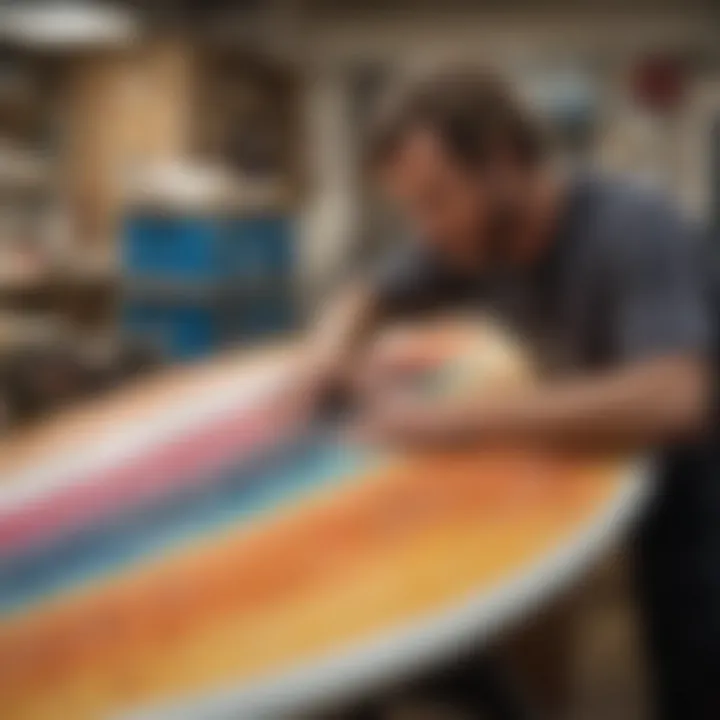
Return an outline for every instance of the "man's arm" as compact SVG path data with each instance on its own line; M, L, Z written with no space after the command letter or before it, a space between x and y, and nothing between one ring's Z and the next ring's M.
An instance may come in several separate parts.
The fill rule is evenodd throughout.
M322 315L304 345L304 353L302 366L303 380L314 394L343 384L350 381L354 370L356 357L363 342L372 330L378 318L378 311L376 294L370 284L359 281L346 288Z
M704 360L688 356L676 356L641 362L601 376L558 382L506 393L487 396L453 410L447 406L448 421L476 437L487 441L600 446L635 447L659 444L692 436L701 430L708 414L710 374Z
M491 393L465 400L431 401L404 397L388 402L387 397L371 416L369 428L371 437L390 442L424 445L533 445L610 450L623 450L658 445L695 435L702 429L709 410L709 373L703 361L698 358L678 356L649 361L626 367L606 375Z
M512 397L488 399L469 414L471 425L475 425L479 435L497 439L589 446L633 447L652 446L693 436L701 430L708 414L709 373L704 360L691 356L660 358L633 364L602 376L545 385Z

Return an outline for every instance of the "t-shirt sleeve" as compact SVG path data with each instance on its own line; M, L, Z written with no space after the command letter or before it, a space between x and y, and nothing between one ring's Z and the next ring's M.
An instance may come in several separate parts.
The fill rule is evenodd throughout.
M700 235L668 204L657 201L646 205L622 226L613 264L616 270L616 313L615 324L618 353L622 359L638 360L685 352L703 354L709 350L711 342L712 320L703 268Z

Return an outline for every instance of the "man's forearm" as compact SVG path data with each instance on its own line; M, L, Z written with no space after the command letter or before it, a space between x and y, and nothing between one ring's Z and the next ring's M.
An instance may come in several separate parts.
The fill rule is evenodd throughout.
M708 398L708 374L701 361L690 358L669 358L648 362L603 376L567 381L521 389L511 393L481 398L467 406L465 418L457 422L480 440L516 443L539 443L544 445L633 447L654 445L695 433L701 428L707 414Z
M305 355L304 370L310 375L309 382L314 386L341 385L351 380L356 356L363 341L372 330L376 319L376 303L372 290L361 284L357 284L346 289L344 293L325 310L304 346Z
M372 327L375 315L375 300L371 289L362 284L358 283L347 289L321 317L313 337L315 343L318 347L327 348L328 352L336 352L340 354L351 351Z

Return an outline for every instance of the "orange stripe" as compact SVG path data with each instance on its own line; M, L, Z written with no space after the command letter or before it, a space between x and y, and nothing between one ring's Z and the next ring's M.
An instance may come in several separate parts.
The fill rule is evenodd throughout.
M170 691L258 671L268 663L290 661L297 650L342 641L357 631L367 632L426 603L448 599L439 585L430 593L401 593L401 597L386 598L365 621L349 597L335 609L335 615L345 620L329 635L318 626L295 647L283 648L282 638L269 642L279 615L302 633L303 618L313 610L307 599L316 595L343 596L342 589L352 577L386 567L385 558L425 546L425 538L434 537L436 572L464 547L453 547L453 535L463 529L477 535L483 527L506 527L513 532L497 533L495 542L517 546L518 527L546 524L550 536L564 532L606 495L612 484L597 482L597 469L579 470L573 463L527 456L445 456L404 463L378 472L371 482L360 483L253 529L240 531L124 576L70 599L0 626L0 704L24 717L23 709L37 708L38 698L62 697L69 693L80 708L86 701L71 691L92 676L107 704L114 682L134 677L135 692L120 693L148 697L161 690ZM177 647L207 644L209 636L225 637L235 627L238 647L214 660L171 672L163 679L163 667L172 668ZM473 566L464 568L447 588L472 587L487 579L488 564L477 557ZM137 667L144 667L153 681L137 681ZM494 572L508 566L493 560ZM503 547L489 548L502 559Z

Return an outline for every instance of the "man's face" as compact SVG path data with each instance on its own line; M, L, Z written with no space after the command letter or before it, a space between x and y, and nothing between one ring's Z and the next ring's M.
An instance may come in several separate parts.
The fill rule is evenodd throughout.
M392 202L401 212L424 242L429 243L451 262L464 266L481 261L487 249L488 235L492 233L492 205L482 181L450 156L440 140L430 131L418 130L409 134L383 168L381 176L382 187Z

